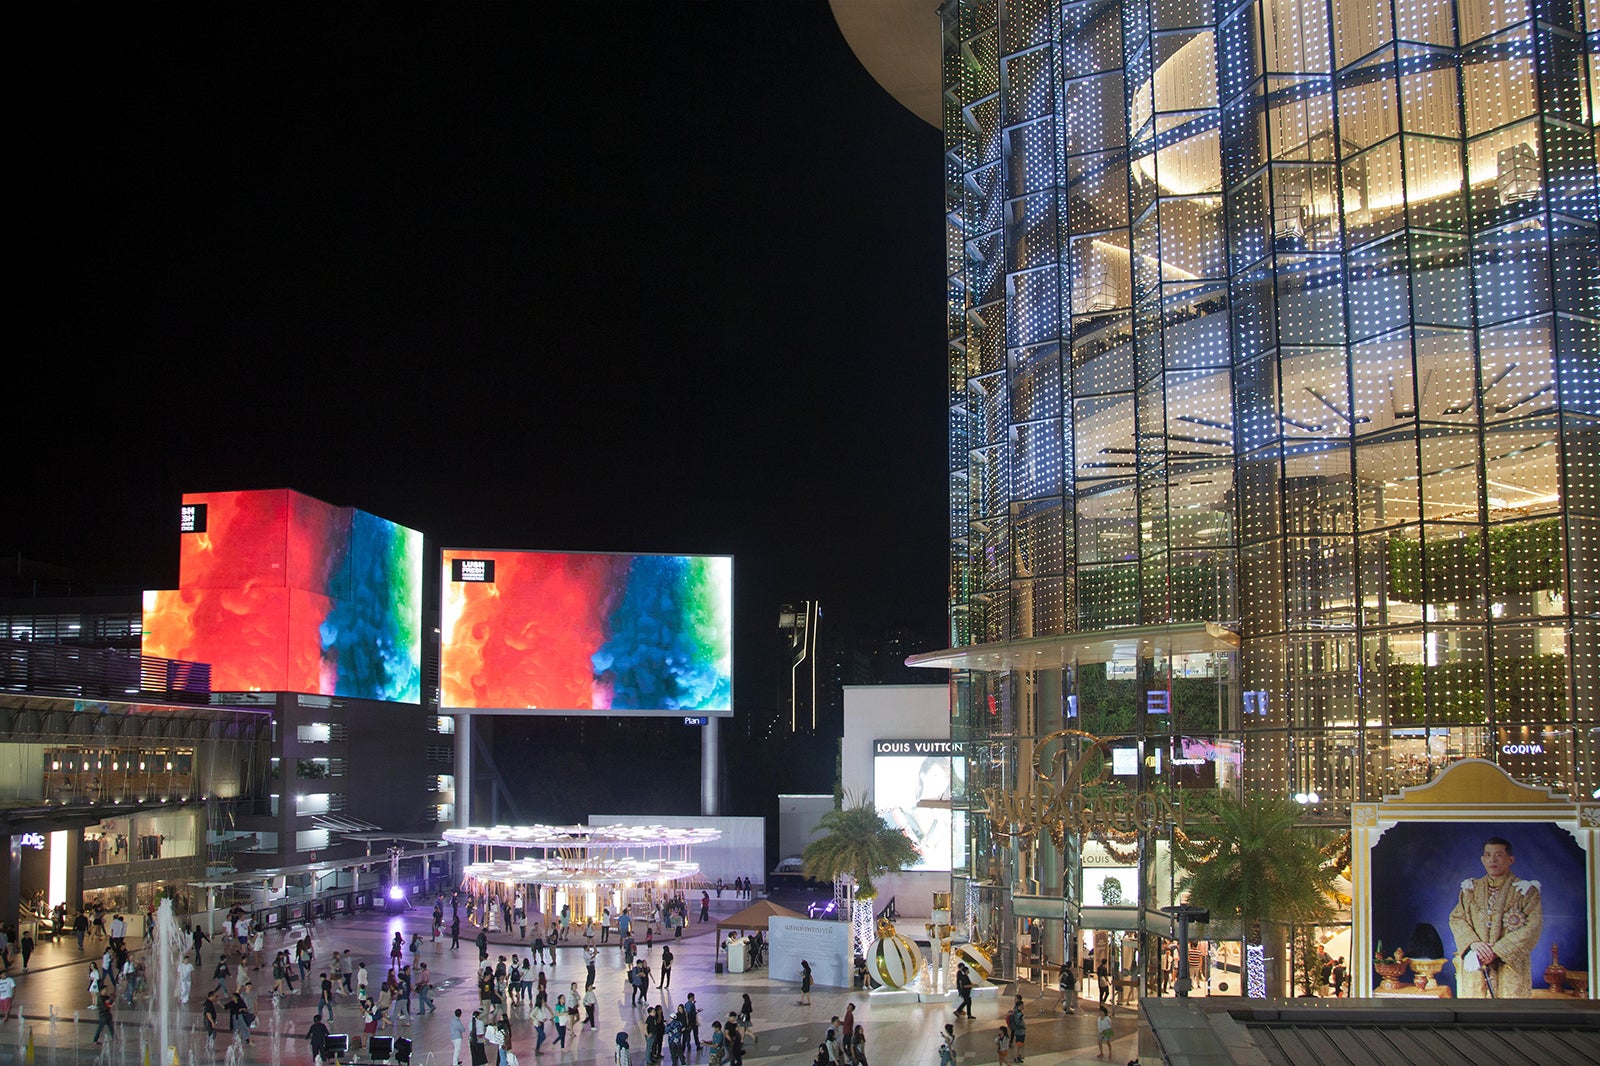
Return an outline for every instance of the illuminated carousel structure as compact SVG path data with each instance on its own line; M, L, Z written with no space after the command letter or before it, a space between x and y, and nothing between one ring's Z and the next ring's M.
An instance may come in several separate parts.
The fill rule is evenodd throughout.
M615 914L627 903L649 901L675 883L695 880L701 868L689 858L692 846L718 840L722 833L716 829L626 825L582 826L534 825L452 829L443 834L446 841L471 847L471 859L464 871L464 885L473 895L518 906L526 903L529 911L549 916L568 906L574 927L599 916L602 907L609 905ZM499 908L488 908L491 922Z

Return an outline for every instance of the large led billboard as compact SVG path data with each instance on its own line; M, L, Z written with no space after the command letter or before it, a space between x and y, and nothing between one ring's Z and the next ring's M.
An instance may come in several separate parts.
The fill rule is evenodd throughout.
M962 792L966 766L958 743L936 740L875 740L873 802L880 815L910 839L921 857L908 871L951 871L953 858L965 858L952 852L954 842L965 843L965 812L952 810L952 797Z
M289 490L184 494L180 511L180 589L145 592L142 649L148 655L211 663L213 689L220 691L282 691L412 703L420 702L423 534L354 508L334 506Z
M629 715L730 715L732 711L732 558L724 556L579 553L508 550L447 549L442 554L441 709L492 710L560 714L594 712Z

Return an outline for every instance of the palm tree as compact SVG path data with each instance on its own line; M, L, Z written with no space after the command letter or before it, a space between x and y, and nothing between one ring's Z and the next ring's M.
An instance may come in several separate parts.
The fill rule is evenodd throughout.
M918 853L908 837L890 824L866 801L839 806L823 815L814 832L826 834L807 845L802 855L803 871L809 878L836 882L848 876L854 880L857 898L870 898L876 895L875 878L900 871L918 861Z
M1334 912L1330 898L1338 865L1321 849L1316 833L1295 827L1302 807L1292 800L1253 795L1244 800L1225 794L1219 797L1214 820L1190 828L1190 832L1177 838L1177 857L1187 871L1180 884L1194 904L1211 909L1213 921L1237 921L1248 957L1263 945L1264 924L1268 923L1279 941L1285 924L1311 925L1328 920ZM1246 995L1265 994L1257 983L1246 980Z

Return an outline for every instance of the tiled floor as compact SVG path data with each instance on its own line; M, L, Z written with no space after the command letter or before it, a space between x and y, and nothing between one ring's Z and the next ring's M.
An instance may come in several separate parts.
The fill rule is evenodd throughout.
M703 1027L737 1007L741 993L751 993L757 1039L747 1044L746 1061L755 1066L800 1066L811 1062L831 1017L855 1001L873 1066L937 1063L938 1038L946 1021L956 1024L962 1064L994 1062L993 1038L1009 998L977 1000L975 1021L954 1020L947 1004L874 1005L872 997L846 989L815 989L810 1007L797 1005L797 975L715 974L710 925L692 927L678 944L671 989L651 991L652 1000L672 1008L691 990L702 1008ZM41 945L26 976L13 966L18 985L13 1018L0 1028L0 1063L66 1064L100 1059L123 1066L165 1065L158 1054L145 1059L144 1046L153 1044L142 1006L118 1012L118 1040L105 1050L92 1047L94 1019L86 991L87 960L70 941L64 945ZM577 1031L564 1051L546 1044L543 1056L534 1057L530 1026L514 1023L513 1045L523 1066L610 1063L617 1031L628 1030L636 1064L642 1062L644 1008L629 1008L618 949L614 943L601 952L596 981L601 996L597 1031ZM462 949L422 955L435 973L437 1012L400 1029L416 1043L412 1061L419 1066L450 1066L449 1017L457 1006L469 1017L478 1004L472 978L477 953L464 934ZM1040 1066L1096 1062L1093 1018L1087 1014L1064 1016L1053 996L1029 999L1026 1061ZM368 962L376 980L394 930L427 932L428 912L415 910L403 915L363 915L317 926L314 934L320 966L332 950L353 949ZM241 1061L304 1064L310 1061L304 1034L314 1011L315 993L298 995L275 1013L262 998L257 1035ZM195 1066L230 1059L230 1039L223 1036L212 1054L197 1035L198 1006L217 956L209 944L180 1042L180 1066ZM584 977L581 946L567 946L547 972L551 994ZM1124 1064L1135 1055L1136 1010L1122 1007L1115 1015L1117 1064ZM333 1032L356 1031L354 1007L340 1002L335 1012ZM725 898L714 913L731 914L739 905ZM491 958L511 951L511 944L491 943ZM710 1054L691 1053L690 1064L704 1066ZM660 940L649 958L659 960Z

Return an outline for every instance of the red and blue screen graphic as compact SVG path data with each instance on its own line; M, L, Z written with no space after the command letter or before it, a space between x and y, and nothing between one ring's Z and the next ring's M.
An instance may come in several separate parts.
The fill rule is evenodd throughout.
M728 557L446 549L442 567L441 707L456 709L534 710L549 713L608 712L618 714L732 713L732 560Z
M145 592L143 652L152 656L209 663L215 691L282 691L412 703L420 702L421 657L422 533L353 508L336 506L287 490L184 494L184 507L204 504L205 529L180 535L180 589Z

